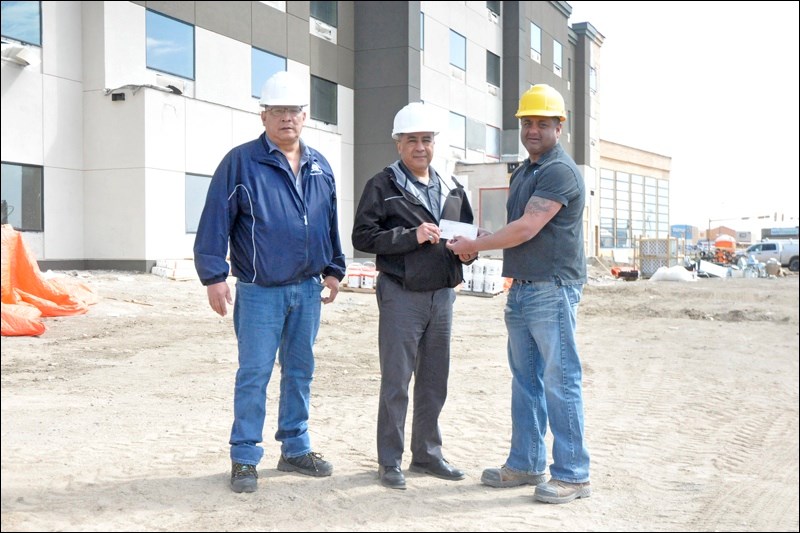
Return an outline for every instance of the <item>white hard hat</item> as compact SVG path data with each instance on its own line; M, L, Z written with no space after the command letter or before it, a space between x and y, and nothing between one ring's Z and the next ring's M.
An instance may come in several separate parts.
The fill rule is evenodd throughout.
M263 85L261 93L261 98L259 102L260 106L304 106L308 105L308 89L293 75L286 71L279 71L271 76Z
M403 107L395 116L393 125L392 138L397 141L401 133L426 132L431 132L435 135L439 133L439 128L432 109L428 108L421 102L412 102Z

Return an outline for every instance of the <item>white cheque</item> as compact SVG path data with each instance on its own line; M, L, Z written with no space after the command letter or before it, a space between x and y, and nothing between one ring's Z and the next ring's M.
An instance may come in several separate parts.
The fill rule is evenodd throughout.
M477 239L478 227L475 225L463 223L445 219L442 219L439 224L440 232L440 239L451 239L456 236L460 236L472 239Z

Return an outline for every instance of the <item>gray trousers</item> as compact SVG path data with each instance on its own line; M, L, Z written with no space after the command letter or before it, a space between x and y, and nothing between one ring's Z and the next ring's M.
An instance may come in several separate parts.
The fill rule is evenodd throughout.
M376 294L379 311L379 351L381 378L377 428L377 441L378 461L380 465L400 467L404 448L404 429L409 400L409 385L414 374L414 401L411 438L412 461L425 463L442 459L441 436L438 419L446 400L449 370L453 304L456 292L450 288L420 292L409 291L387 276L378 276Z

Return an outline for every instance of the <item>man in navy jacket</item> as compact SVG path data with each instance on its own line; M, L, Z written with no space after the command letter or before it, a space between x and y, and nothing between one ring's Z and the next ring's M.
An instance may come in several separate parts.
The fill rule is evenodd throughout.
M260 101L265 132L254 140L232 149L222 160L212 179L198 228L194 248L194 262L202 284L206 286L210 308L223 317L233 301L227 279L229 272L227 257L230 250L230 274L237 278L233 319L239 352L234 397L234 420L230 437L231 487L234 492L254 492L257 487L257 467L263 455L262 434L266 411L266 392L277 354L281 372L278 429L274 438L282 443L278 469L317 477L332 475L332 465L312 449L308 432L310 389L314 368L313 347L320 323L321 303L333 303L346 269L339 239L335 179L329 164L323 155L299 139L306 116L307 89L287 72L278 72L265 83ZM320 297L323 287L329 288L328 296Z

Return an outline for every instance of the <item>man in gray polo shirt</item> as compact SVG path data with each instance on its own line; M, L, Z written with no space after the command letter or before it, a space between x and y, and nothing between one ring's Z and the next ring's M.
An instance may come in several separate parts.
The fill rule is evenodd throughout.
M563 97L549 85L537 84L522 95L516 117L520 119L520 138L530 157L511 175L507 215L508 224L495 233L472 239L458 237L449 241L447 247L459 254L498 249L504 249L503 276L513 278L505 309L505 319L508 335L508 358L512 374L512 426L511 449L503 467L484 469L481 482L492 487L509 487L527 484L536 486L534 496L536 500L549 503L563 503L590 496L589 455L585 445L582 391L582 370L575 338L577 312L586 278L586 264L583 243L584 180L574 162L558 142L566 116ZM551 479L545 482L547 455L545 436L549 424L553 437Z

